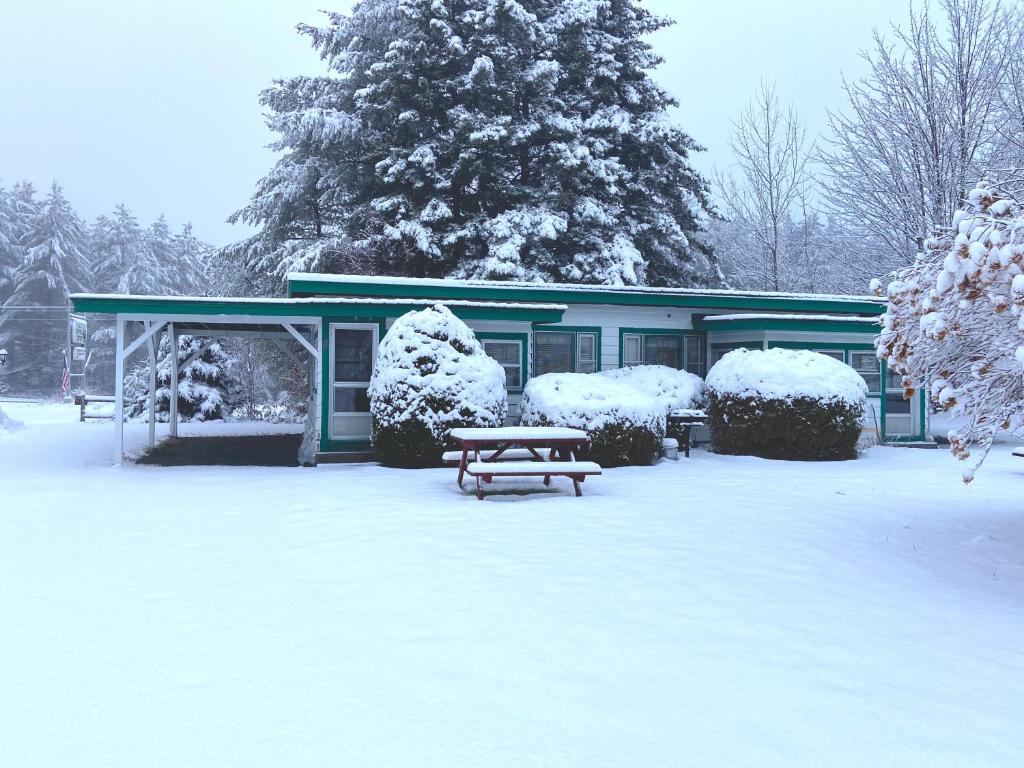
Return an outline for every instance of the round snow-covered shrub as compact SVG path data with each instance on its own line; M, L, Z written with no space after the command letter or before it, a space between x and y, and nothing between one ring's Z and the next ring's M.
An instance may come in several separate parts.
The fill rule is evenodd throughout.
M507 409L504 371L498 363L487 355L469 327L442 305L438 304L423 310L410 312L396 320L381 342L369 390L373 447L378 460L388 466L419 467L440 465L443 450L454 448L449 433L455 427L495 427L503 424Z
M661 365L639 365L602 371L598 375L626 384L661 402L666 411L678 409L694 409L703 407L706 401L705 384L700 377L684 370L680 370Z
M716 453L751 455L767 458L799 460L841 460L855 458L867 391L863 378L849 366L828 356L804 350L772 349L766 351L739 349L728 353L712 368L707 377L712 447Z
M700 377L686 371L659 365L640 365L602 371L599 375L608 377L629 385L643 393L655 397L663 406L666 413L678 409L702 409L706 404L706 392L705 383ZM681 441L689 438L689 433L670 424L666 427L666 436Z
M520 406L521 424L531 426L557 426L581 429L587 431L588 443L579 454L606 467L651 463L657 456L665 433L666 409L659 400L613 378L592 374L568 373L551 373L530 379L525 388Z

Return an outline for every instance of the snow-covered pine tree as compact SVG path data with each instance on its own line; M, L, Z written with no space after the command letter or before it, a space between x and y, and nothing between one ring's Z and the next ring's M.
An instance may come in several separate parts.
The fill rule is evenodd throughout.
M666 119L667 110L678 103L652 80L649 73L662 62L644 38L674 22L651 14L636 0L580 0L568 2L546 2L545 26L555 45L554 58L559 65L557 126L557 152L542 172L557 180L562 208L568 216L568 224L554 251L554 262L541 271L567 281L610 284L719 285L722 277L705 235L710 208L706 181L690 165L689 154L703 149L693 139Z
M206 351L179 372L178 409L180 421L205 421L222 419L229 413L238 385L233 369L235 364L219 342L214 342ZM129 418L148 416L149 361L147 360L132 369L125 379L125 415ZM169 415L171 369L168 338L163 334L158 350L156 416L158 421L167 422ZM197 336L183 335L178 338L178 357L179 365L200 349L210 339Z
M209 291L209 282L207 278L207 258L210 252L210 246L198 239L194 234L191 223L186 223L178 234L171 238L170 247L171 261L174 271L170 287L173 293L184 295L206 295Z
M23 237L24 253L14 276L14 290L4 303L0 317L0 347L8 348L9 358L4 377L8 386L20 392L43 394L57 391L66 341L69 293L87 288L91 276L85 228L64 196L60 187L54 183L30 229ZM23 189L22 203L26 202Z
M10 192L0 185L0 304L4 303L14 289L14 274L20 262L20 258L15 231L15 214L13 202Z
M96 281L101 290L124 294L165 294L170 283L169 274L174 268L153 249L154 242L152 230L148 233L141 228L134 214L124 204L115 206L112 219L102 216L96 220L91 233L95 256Z
M650 80L648 72L658 61L641 38L663 25L632 0L582 0L571 5L548 0L362 0L349 15L331 14L324 28L300 27L330 67L330 77L284 79L262 95L282 156L247 205L233 217L261 228L255 236L224 251L255 275L280 277L289 271L347 269L419 276L465 275L495 278L612 283L717 283L721 276L700 231L708 208L703 179L690 166L688 156L698 146L664 118L672 100Z

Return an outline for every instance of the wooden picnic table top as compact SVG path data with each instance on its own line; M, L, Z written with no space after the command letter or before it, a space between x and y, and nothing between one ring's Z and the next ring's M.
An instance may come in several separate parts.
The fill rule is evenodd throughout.
M582 430L560 427L529 427L519 426L514 427L480 428L456 428L451 431L451 437L464 444L502 444L506 443L548 445L554 442L563 443L579 443L587 441L587 433Z

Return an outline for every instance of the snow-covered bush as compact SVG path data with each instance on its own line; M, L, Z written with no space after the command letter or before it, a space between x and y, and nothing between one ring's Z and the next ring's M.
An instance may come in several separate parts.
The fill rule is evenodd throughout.
M567 373L550 373L531 379L525 387L520 407L522 424L530 426L555 426L576 428L587 431L588 444L580 453L606 467L650 464L657 456L665 433L666 409L662 401L612 377L595 374Z
M724 356L709 372L707 381L713 450L718 453L752 455L768 458L804 460L839 460L855 458L867 391L866 383L856 371L834 358L804 350L772 349L766 351L737 349Z
M624 383L646 395L654 397L664 406L665 410L702 408L706 400L704 381L698 376L689 372L661 365L639 365L601 371L598 375Z
M178 398L178 415L180 421L206 421L222 419L229 414L232 397L237 385L233 372L233 361L218 341L214 342L198 357L179 371ZM148 418L149 365L147 361L132 369L125 379L125 414L127 418ZM169 416L171 367L167 337L163 336L158 351L156 406L156 421L166 422ZM179 366L200 349L210 339L198 336L184 335L178 337L178 358Z
M973 445L981 447L981 456L962 473L968 483L986 456L999 429L1020 433L1024 428L1024 212L1022 184L982 184L969 193L964 208L954 216L952 230L927 242L926 249L912 265L896 272L887 289L888 305L876 346L893 371L903 374L903 386L908 397L923 380L928 382L931 404L955 417L959 425L948 433L952 453L965 462ZM875 291L881 294L881 286L875 281Z
M369 390L372 425L372 442L376 456L384 465L408 467L434 466L440 464L443 451L454 447L450 438L450 430L457 427L495 427L503 424L507 410L504 369L487 355L469 327L442 305L438 304L423 310L410 312L396 320L381 343Z

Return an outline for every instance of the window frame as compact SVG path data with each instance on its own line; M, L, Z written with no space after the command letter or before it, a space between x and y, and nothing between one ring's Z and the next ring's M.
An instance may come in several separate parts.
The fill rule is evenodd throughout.
M517 387L506 387L507 393L522 393L528 378L528 356L527 352L528 334L520 333L476 332L477 337L486 352L487 342L517 343L519 347L519 360L520 382ZM504 370L506 365L499 363Z
M854 364L854 355L864 355L874 360L877 367L878 387L873 390L869 384L868 389L869 396L883 396L886 392L885 383L885 375L882 370L881 362L874 351L854 349L846 350L847 358L846 363L863 378L867 371L857 367ZM864 382L868 383L866 377Z
M688 339L694 338L699 340L700 359L699 364L700 372L695 374L702 378L706 377L708 356L706 333L686 330L621 327L619 335L619 367L627 367L646 364L646 345L645 336L674 336L680 338L680 366L678 370L688 371L686 355ZM631 361L627 364L626 357L627 337L640 337L640 362Z
M536 343L538 334L549 333L566 333L571 334L571 348L572 370L567 372L575 373L580 372L581 363L580 352L580 335L589 335L594 337L594 370L586 372L600 372L602 368L601 354L602 340L602 328L597 326L537 325L532 330L531 348L532 358L532 365L536 370Z

